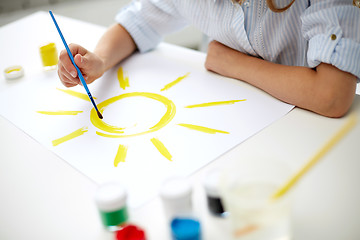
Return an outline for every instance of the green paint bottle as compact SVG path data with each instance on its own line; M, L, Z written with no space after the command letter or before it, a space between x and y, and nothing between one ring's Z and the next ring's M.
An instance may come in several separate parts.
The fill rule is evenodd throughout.
M128 219L128 213L126 203L127 196L126 189L120 184L116 182L111 182L100 185L96 193L95 198L96 204L98 208L104 227L110 231L116 231L120 229L122 224L126 223Z

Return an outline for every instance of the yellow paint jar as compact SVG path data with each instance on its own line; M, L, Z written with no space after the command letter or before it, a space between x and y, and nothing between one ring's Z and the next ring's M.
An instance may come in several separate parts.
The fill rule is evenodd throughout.
M48 44L41 45L39 50L43 66L45 70L51 70L56 69L58 61L58 54L57 49L55 43L48 43Z

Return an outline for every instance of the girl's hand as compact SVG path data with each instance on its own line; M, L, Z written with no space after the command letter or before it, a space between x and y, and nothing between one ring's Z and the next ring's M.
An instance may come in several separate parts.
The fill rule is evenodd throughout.
M95 80L103 75L105 70L104 63L102 59L95 54L76 44L70 44L69 48L74 57L74 61L82 73L82 74L87 84L91 83ZM58 74L60 79L64 86L68 87L72 87L77 85L81 83L79 78L75 67L72 63L65 49L60 52L58 67Z

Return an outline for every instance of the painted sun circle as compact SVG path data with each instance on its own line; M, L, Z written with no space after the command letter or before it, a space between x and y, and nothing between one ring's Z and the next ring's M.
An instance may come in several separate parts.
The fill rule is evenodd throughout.
M176 111L176 106L172 101L165 97L161 95L155 93L147 92L134 92L130 93L126 93L108 99L98 104L97 107L102 114L106 107L120 100L131 97L144 97L159 101L166 107L166 112L157 123L146 131L138 132L130 134L125 134L124 132L125 128L117 126L111 125L105 122L104 119L99 119L96 110L93 108L90 113L90 119L93 125L106 133L101 132L97 132L98 135L106 137L119 138L136 136L148 133L154 132L164 127L174 118Z

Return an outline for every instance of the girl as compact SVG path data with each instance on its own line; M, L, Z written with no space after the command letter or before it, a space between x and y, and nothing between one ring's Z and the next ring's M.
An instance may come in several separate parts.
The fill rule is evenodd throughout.
M225 76L244 81L265 91L283 101L328 117L340 117L346 114L352 103L355 93L357 81L360 77L360 9L356 6L358 0L296 0L242 0L238 3L227 0L139 0L133 2L119 12L116 17L117 23L108 29L101 38L93 53L76 44L70 44L70 48L80 69L89 84L101 76L106 71L137 50L143 53L152 49L161 41L162 36L192 24L214 40L209 43L205 67L209 70ZM76 71L64 49L60 54L58 73L63 84L68 87L79 84Z

